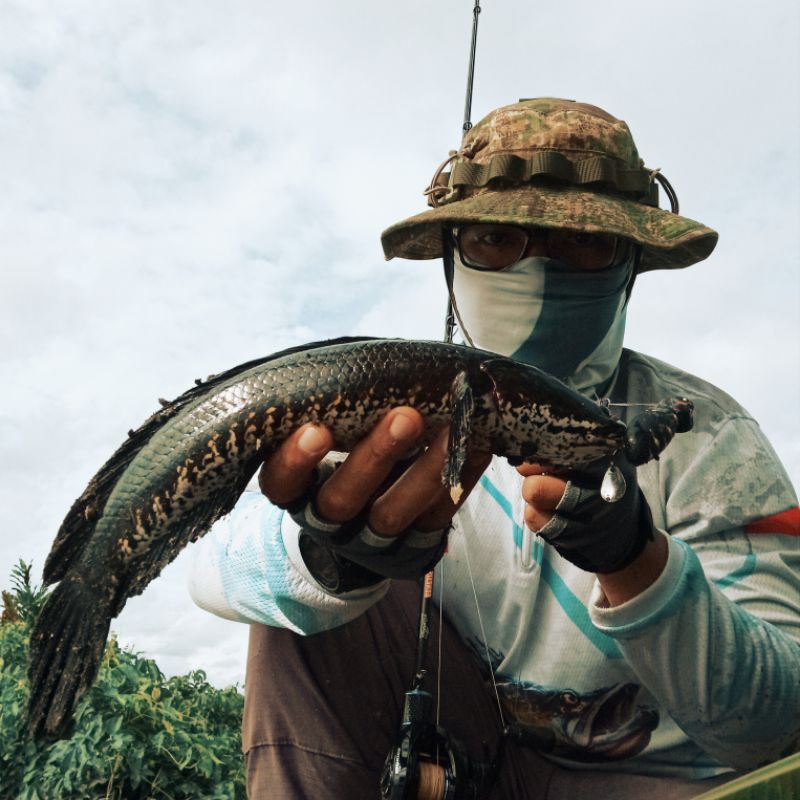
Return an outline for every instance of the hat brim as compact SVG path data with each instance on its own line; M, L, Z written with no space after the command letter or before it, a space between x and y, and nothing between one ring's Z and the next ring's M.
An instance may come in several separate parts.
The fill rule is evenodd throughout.
M498 190L486 190L465 199L452 202L413 216L391 226L382 233L381 240L386 258L430 259L442 256L441 227L475 222L511 224L565 229L596 233L602 232L617 235L641 245L643 254L638 271L679 268L692 265L708 257L716 245L718 234L713 230L691 219L660 209L642 204L623 196L582 190L569 186L528 186Z

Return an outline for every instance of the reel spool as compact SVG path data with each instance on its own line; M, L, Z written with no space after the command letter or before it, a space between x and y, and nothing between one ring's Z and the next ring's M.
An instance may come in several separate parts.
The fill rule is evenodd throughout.
M406 693L403 721L396 746L388 754L381 777L381 800L479 800L486 795L495 781L503 744L493 761L483 761L471 758L461 743L451 737L446 730L431 723L432 697L428 692L416 688Z

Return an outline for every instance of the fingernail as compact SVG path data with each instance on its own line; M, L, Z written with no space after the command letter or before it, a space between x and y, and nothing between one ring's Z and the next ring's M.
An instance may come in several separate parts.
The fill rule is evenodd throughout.
M316 455L325 450L326 444L325 439L316 427L309 427L302 433L297 441L297 445L300 450L309 455Z
M417 432L417 427L413 421L403 414L396 414L390 423L389 432L394 441L398 442L407 441L413 438Z

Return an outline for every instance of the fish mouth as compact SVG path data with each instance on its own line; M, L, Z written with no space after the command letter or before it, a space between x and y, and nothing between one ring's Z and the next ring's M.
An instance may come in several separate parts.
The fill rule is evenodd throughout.
M576 757L594 760L614 760L631 757L641 752L649 744L651 733L658 724L659 716L655 708L637 705L636 698L640 688L636 685L628 683L612 688L594 702L588 703L580 717L563 719L562 733L564 744L579 748L581 755Z
M596 708L590 718L592 732L595 736L614 732L627 725L636 714L635 696L638 692L638 688L632 684L627 684L614 691L610 692Z

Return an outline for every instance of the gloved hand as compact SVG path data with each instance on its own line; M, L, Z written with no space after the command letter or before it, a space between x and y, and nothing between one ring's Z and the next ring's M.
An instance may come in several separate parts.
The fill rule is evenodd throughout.
M522 493L527 503L526 520L529 527L549 543L565 558L583 570L601 574L615 572L630 564L643 550L654 534L650 509L638 486L635 467L620 452L613 459L625 482L625 493L615 502L608 502L601 497L600 489L607 464L589 474L574 474L564 477L547 474L547 465L529 464L518 466L518 471L525 476Z
M356 517L344 523L330 522L319 512L316 500L319 489L341 463L328 459L318 465L315 479L303 495L284 507L300 528L300 549L307 567L318 581L330 591L338 593L373 584L385 578L412 579L420 577L434 567L445 551L450 524L432 531L423 531L411 525L400 536L379 536L368 524L366 509ZM390 485L411 462L400 462L384 484Z
M458 504L453 503L448 488L442 484L442 471L446 458L447 430L442 431L424 452L418 448L423 439L424 419L413 408L403 407L389 412L352 450L344 461L335 465L322 460L334 445L331 432L321 426L305 425L297 431L266 461L258 478L262 491L272 503L286 509L301 528L299 548L310 573L331 593L340 593L375 583L386 578L417 578L433 567L445 551L447 534L454 513L467 497L490 460L490 454L469 453L462 474L463 494Z

